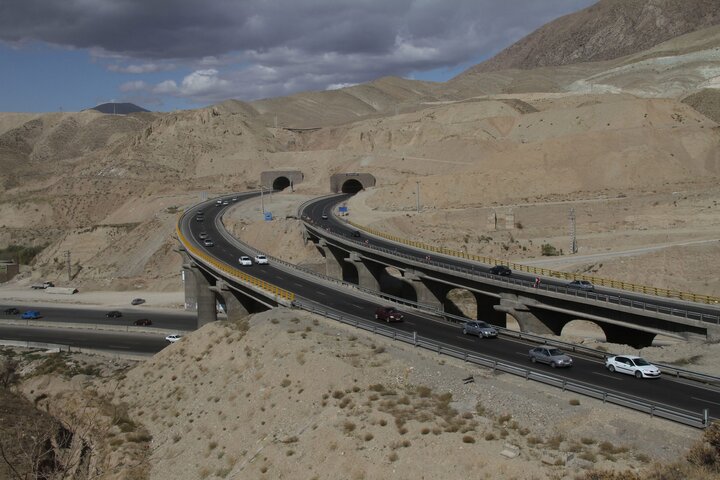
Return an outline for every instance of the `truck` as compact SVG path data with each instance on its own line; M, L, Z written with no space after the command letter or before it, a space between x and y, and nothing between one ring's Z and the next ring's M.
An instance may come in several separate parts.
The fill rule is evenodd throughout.
M30 287L33 289L46 289L50 287L54 287L54 286L53 282L47 281L44 282L35 284L34 284Z

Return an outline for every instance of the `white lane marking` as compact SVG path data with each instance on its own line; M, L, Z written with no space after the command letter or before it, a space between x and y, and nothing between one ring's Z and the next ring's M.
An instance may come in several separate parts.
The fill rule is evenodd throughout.
M294 282L292 283L298 287L301 287L302 289L303 285L298 282Z
M718 405L720 405L720 402L716 402L709 400L697 397L689 397L692 399L707 403Z
M317 293L317 294L321 296L326 296L326 294L320 290L319 290L315 292Z
M619 375L613 374L600 373L596 372L592 372L593 374L607 378L618 380L622 380L624 378Z
M402 322L408 325L412 325L412 326L416 325L415 322L405 321Z

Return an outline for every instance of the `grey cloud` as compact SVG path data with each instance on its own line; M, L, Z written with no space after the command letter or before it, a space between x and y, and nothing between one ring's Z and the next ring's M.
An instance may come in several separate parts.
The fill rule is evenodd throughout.
M190 79L203 80L204 89L184 89L176 78L177 88L169 93L198 101L215 101L220 94L249 99L293 93L300 90L322 90L333 84L355 84L388 75L407 75L412 72L452 67L487 57L552 19L592 4L594 0L227 0L3 0L0 4L0 40L7 42L45 42L66 47L91 49L115 71L139 75L176 66L201 72L215 69L214 82L201 73Z

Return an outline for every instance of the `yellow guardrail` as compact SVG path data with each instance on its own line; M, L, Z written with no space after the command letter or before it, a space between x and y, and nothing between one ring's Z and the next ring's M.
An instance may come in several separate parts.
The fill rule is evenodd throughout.
M632 283L579 274L570 273L512 263L507 263L501 260L490 257L474 255L445 248L405 239L394 235L390 235L375 229L360 225L348 220L348 224L356 228L385 239L419 249L493 265L503 264L514 270L545 276L571 280L587 280L597 285L646 294L709 304L720 304L720 298L711 296L647 286Z
M179 223L176 226L176 231L178 238L188 251L205 262L212 265L216 268L244 282L260 288L282 299L292 301L296 298L294 293L281 288L270 283L252 276L238 269L231 267L224 263L218 261L204 252L189 243L183 235L181 231Z

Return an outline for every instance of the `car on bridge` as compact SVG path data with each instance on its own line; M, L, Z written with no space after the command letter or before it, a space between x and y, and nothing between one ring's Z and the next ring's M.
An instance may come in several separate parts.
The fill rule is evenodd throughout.
M255 256L254 259L257 264L267 264L269 263L267 258L266 256L262 254L259 254Z
M214 246L214 242L210 238L206 238L203 243L203 245L207 247L211 247Z
M325 213L324 212L321 216L322 221L323 220L327 220L328 219L328 215Z
M388 322L395 321L402 321L405 316L394 307L390 306L384 306L382 307L377 307L375 313L375 319L384 321Z
M578 289L588 291L594 291L594 285L590 282L586 280L573 280L567 284L567 288Z
M208 236L208 235L205 231L199 233L198 238L202 240L206 239Z
M109 318L117 318L122 317L122 312L115 310L113 311L111 311L107 312L105 316Z
M239 261L240 265L245 266L251 266L252 264L252 260L247 256L241 256L239 259Z
M483 321L468 321L464 324L462 332L466 335L471 334L483 338L496 338L498 335L498 331L491 325Z
M504 265L495 265L490 269L490 273L494 275L507 276L511 275L512 274L512 270L506 266Z
M658 378L662 375L660 369L643 358L638 356L630 355L619 355L606 358L605 367L611 372L617 372L632 375L639 379L644 378Z
M14 307L9 307L11 308L7 308L4 310L4 314L9 315L16 315L20 313L19 309L18 309Z
M24 312L21 316L22 319L37 319L41 318L40 312L35 310L29 310Z
M553 368L560 367L571 367L573 363L572 358L559 349L554 347L546 346L539 346L534 348L530 349L529 354L530 361L534 363L538 362L548 364Z

